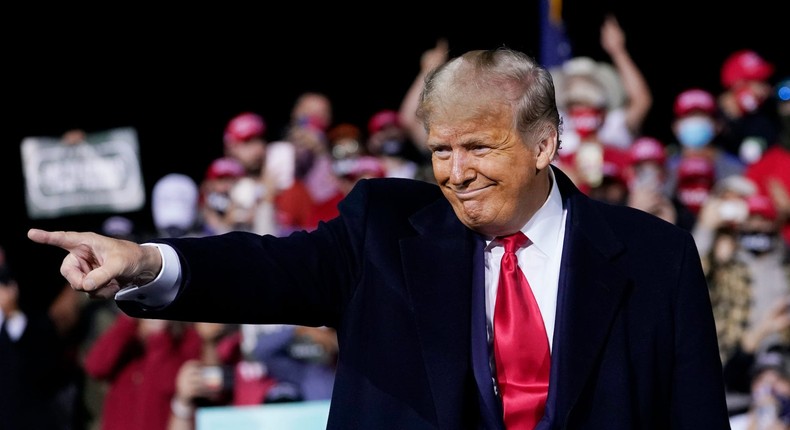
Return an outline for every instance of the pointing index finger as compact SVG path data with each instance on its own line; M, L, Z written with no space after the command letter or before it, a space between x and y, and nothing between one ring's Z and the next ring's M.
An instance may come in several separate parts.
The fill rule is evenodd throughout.
M55 232L32 228L28 232L28 238L37 243L59 247L65 250L70 250L84 242L80 240L81 234L76 232L54 231Z

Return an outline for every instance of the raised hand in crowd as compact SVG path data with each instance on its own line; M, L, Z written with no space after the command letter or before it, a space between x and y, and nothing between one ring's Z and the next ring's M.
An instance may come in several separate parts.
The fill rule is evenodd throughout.
M411 140L423 151L429 151L425 145L427 134L421 121L419 121L416 115L416 111L419 101L420 94L424 86L425 77L433 70L447 61L449 56L449 45L447 39L440 38L433 47L423 52L420 59L420 70L409 88L401 103L399 110L399 117L401 125L408 130Z
M601 26L600 39L600 44L610 57L620 78L627 97L625 123L631 133L635 135L640 133L644 122L653 104L653 97L649 86L643 74L632 58L626 46L626 36L616 17L610 14L606 16Z

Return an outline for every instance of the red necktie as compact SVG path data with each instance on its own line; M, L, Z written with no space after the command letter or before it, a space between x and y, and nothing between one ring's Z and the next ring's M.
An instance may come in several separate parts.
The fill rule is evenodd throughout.
M518 266L515 251L524 245L529 240L522 232L498 238L504 245L505 251L502 260L494 313L494 354L498 386L502 398L505 427L509 430L533 430L543 416L549 381L550 359L550 349L542 317L528 281Z

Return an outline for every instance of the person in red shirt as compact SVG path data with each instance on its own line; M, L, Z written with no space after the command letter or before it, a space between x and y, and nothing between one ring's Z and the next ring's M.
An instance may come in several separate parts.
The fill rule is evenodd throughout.
M105 430L166 430L171 412L171 401L175 393L176 377L181 365L188 360L199 358L201 351L201 340L191 323L149 319L139 319L119 314L112 326L99 337L87 353L84 362L85 371L89 376L109 382L109 387L104 401L100 429Z

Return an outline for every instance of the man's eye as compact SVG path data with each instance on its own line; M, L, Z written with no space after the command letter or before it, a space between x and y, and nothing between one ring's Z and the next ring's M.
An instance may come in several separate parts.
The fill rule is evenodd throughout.
M438 157L439 158L447 158L450 156L451 152L448 148L434 148L433 151L434 156Z

